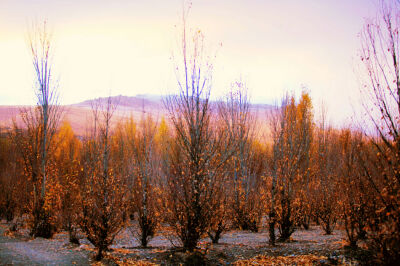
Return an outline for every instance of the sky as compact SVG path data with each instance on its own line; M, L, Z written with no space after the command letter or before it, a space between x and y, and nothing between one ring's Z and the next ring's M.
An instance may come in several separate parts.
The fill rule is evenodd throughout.
M204 34L208 53L217 55L213 62L214 66L212 96L216 98L223 96L230 89L230 84L239 79L246 83L253 103L278 103L285 92L295 92L298 96L304 88L312 95L316 113L324 103L332 123L343 124L349 123L354 112L358 112L359 86L355 70L360 63L357 55L361 44L358 35L366 19L376 16L377 2L372 0L193 0L187 23L192 30L200 29ZM163 94L177 92L177 84L174 72L174 61L171 56L179 47L180 29L183 0L68 0L0 0L0 105L16 105L35 104L34 74L28 47L27 34L31 23L46 19L53 35L53 71L58 82L60 104L71 104L94 98L112 95Z

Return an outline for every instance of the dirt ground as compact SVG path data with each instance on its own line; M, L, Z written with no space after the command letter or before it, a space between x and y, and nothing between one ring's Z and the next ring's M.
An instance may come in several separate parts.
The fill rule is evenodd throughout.
M196 265L330 265L359 265L360 263L345 250L344 232L336 229L332 235L326 235L319 227L315 226L308 230L299 229L293 235L289 242L279 243L273 248L268 243L268 231L264 229L257 233L245 231L231 231L224 234L221 239L219 244L212 245L207 237L200 242L199 250L193 253L187 253L182 251L177 240L165 230L151 240L148 248L139 248L139 242L132 235L130 230L126 229L119 233L105 259L99 263L95 263L93 259L95 252L94 248L84 236L80 239L81 245L73 245L68 243L68 235L64 232L58 233L52 239L30 238L26 229L21 229L16 233L11 234L7 233L8 224L3 221L0 225L0 265L118 265L177 265L181 264Z

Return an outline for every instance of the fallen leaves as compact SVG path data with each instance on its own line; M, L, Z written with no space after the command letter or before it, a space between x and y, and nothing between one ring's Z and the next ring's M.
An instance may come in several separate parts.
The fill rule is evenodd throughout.
M15 236L15 232L14 232L10 230L5 230L3 234L3 236L5 236L11 238Z
M239 260L233 263L233 265L239 266L250 265L314 265L316 262L327 259L327 257L321 256L309 255L287 256L277 256L279 257L269 256L260 255L253 258L246 260Z
M128 249L122 248L114 248L113 251L114 253L123 254L128 254L137 253L137 250Z
M119 266L133 266L131 265L138 266L150 266L159 265L148 261L142 260L138 260L133 258L129 258L121 260L120 260L114 256L110 255L108 255L104 256L105 259L110 260L115 264ZM98 261L91 264L91 266L101 266L110 265L107 263L103 263L102 261Z
M159 265L154 263L142 260L126 259L128 260L120 261L116 261L117 265L122 266L128 266L132 265L139 266L148 266Z

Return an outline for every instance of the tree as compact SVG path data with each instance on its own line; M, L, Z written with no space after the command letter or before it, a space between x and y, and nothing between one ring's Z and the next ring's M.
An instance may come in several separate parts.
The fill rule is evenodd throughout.
M218 243L223 232L229 229L232 225L241 229L257 231L261 218L262 210L261 206L262 198L261 174L263 167L262 155L263 151L260 145L255 141L255 136L253 131L255 122L249 108L249 101L246 88L244 82L238 81L233 84L230 91L224 101L218 102L218 115L216 123L223 126L225 131L229 132L232 137L233 143L229 144L230 139L225 145L221 146L224 150L226 146L232 145L233 156L227 163L224 170L225 174L222 180L224 184L218 195L214 193L215 197L213 199L217 208L214 213L212 225L208 234L213 243ZM218 153L223 153L226 151L222 150Z
M82 179L81 203L82 212L79 220L79 224L82 230L86 235L88 239L98 250L95 260L101 260L105 252L112 243L115 237L122 228L126 219L125 215L126 211L126 184L125 179L118 170L119 159L112 151L112 137L111 121L115 107L112 103L109 97L103 109L100 101L94 103L93 110L94 125L90 133L83 142L82 161L83 170L81 179Z
M231 131L235 141L236 151L230 161L230 168L229 172L232 186L230 194L231 199L232 219L235 226L244 230L258 231L262 213L261 209L262 196L261 175L263 171L263 160L260 160L262 151L256 143L255 134L255 118L250 111L250 105L246 86L242 81L234 82L232 90L227 98L222 117L223 120L229 121L229 127L226 129Z
M26 184L26 180L24 180L23 169L17 166L21 164L21 160L15 144L11 140L13 139L8 136L13 132L3 132L0 136L0 212L0 217L5 219L9 222L13 221L15 216L21 215L27 202L26 194L24 188ZM16 226L15 222L12 226Z
M128 144L132 150L131 164L133 167L133 187L131 191L133 196L132 203L132 210L138 214L139 232L133 231L134 235L138 237L143 247L147 247L148 241L154 236L156 228L158 224L160 214L157 199L160 195L155 181L160 178L160 157L158 153L155 139L157 131L157 125L150 116L141 118L140 127L136 135L131 138Z
M296 104L294 96L284 98L281 107L276 109L271 118L272 149L269 162L269 171L272 178L271 183L271 197L269 217L270 221L270 243L275 245L275 225L277 222L280 233L280 240L283 241L287 240L295 230L295 226L300 219L300 195L302 180L308 173L308 164L311 142L310 130L312 122L311 102L307 93L303 93L299 104Z
M340 156L341 160L338 170L340 177L340 181L339 186L341 189L339 205L341 209L341 215L344 222L346 233L350 248L356 248L358 239L366 239L366 232L365 227L367 224L367 210L368 202L373 200L371 190L367 184L365 177L365 171L361 166L360 155L366 151L368 145L365 143L363 133L358 131L353 131L347 128L342 130L340 133L340 146L341 152Z
M68 121L64 121L61 126L55 137L55 141L57 145L54 156L55 163L58 175L58 183L61 188L60 216L63 229L67 230L69 234L69 241L75 244L79 244L79 240L77 236L77 225L80 212L79 199L80 195L79 186L79 179L81 168L81 163L80 159L81 151L81 143L77 137L75 136L70 124Z
M338 205L339 197L338 199L340 189L338 180L340 163L340 154L338 136L334 129L328 125L327 126L325 115L327 114L322 113L321 120L319 126L316 130L315 147L313 162L313 184L315 191L314 195L315 205L315 215L319 220L324 231L328 235L332 233L338 218L339 204Z
M41 25L34 25L29 35L29 45L32 57L32 62L35 70L36 84L37 106L34 108L26 108L21 111L21 115L25 129L21 129L14 122L14 140L20 151L24 161L25 167L25 175L30 180L32 187L32 194L31 213L32 217L31 228L31 235L38 237L51 237L55 230L55 225L50 222L52 214L50 209L45 208L46 202L46 194L48 187L50 165L48 163L54 149L53 137L56 133L62 113L62 109L57 104L57 87L52 75L52 57L51 34L49 34L45 20Z
M213 210L221 203L212 199L222 188L225 167L232 154L231 143L232 136L218 124L213 121L215 110L210 101L212 70L212 65L204 53L203 34L197 30L192 37L193 43L188 41L184 13L183 20L183 29L181 43L182 47L182 65L177 67L177 78L179 90L178 94L166 98L165 104L173 130L175 143L170 146L168 165L164 171L168 183L165 189L167 194L168 208L166 212L166 218L183 244L184 248L191 251L195 249L200 238L209 231L213 215Z
M370 241L370 248L374 250L380 263L393 264L400 260L400 137L399 133L400 103L399 45L400 7L398 1L380 1L380 12L377 18L366 22L360 34L361 42L360 59L366 78L363 82L362 93L370 97L364 99L365 110L370 120L373 124L377 136L371 139L375 150L363 158L366 177L370 185L375 190L375 197L373 211L369 214L368 225Z
M303 91L300 101L297 107L297 118L299 125L299 133L302 140L304 152L303 156L305 157L301 160L300 165L299 174L301 175L300 184L300 209L301 215L299 223L306 229L310 228L309 227L313 209L312 208L312 188L313 184L311 175L312 145L314 138L313 108L311 98L309 94Z

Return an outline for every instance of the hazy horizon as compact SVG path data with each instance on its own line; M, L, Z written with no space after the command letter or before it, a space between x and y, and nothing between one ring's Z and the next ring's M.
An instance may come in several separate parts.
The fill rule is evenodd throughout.
M188 20L189 28L201 29L204 33L210 53L216 52L213 93L214 100L226 93L231 83L240 78L247 84L252 102L272 104L279 101L286 91L295 92L298 96L304 86L310 92L317 113L323 100L332 119L339 124L346 123L353 113L353 107L358 111L358 81L354 70L358 63L357 52L360 45L357 35L362 28L365 18L372 18L376 12L376 1L369 0L345 1L298 1L290 0L278 1L240 0L228 1L194 0ZM72 104L95 98L116 95L133 96L139 94L153 94L160 95L176 92L176 84L171 53L178 49L179 27L183 1L179 0L163 1L55 1L45 0L33 1L23 0L19 1L3 0L0 4L0 59L1 86L0 105L35 104L33 73L26 37L29 23L46 18L54 35L54 70L59 80L60 104Z

